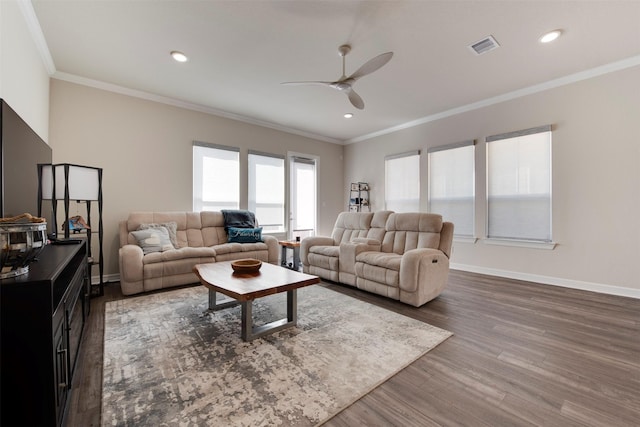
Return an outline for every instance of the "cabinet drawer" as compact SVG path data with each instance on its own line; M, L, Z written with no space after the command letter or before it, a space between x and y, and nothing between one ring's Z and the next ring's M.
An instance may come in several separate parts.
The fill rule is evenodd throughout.
M71 285L70 291L64 304L65 308L65 313L67 321L69 361L69 370L72 375L75 370L75 367L78 353L80 346L85 319L84 313L85 313L84 307L87 302L85 300L87 296L84 289L85 280L85 276L81 270L79 270L79 279Z

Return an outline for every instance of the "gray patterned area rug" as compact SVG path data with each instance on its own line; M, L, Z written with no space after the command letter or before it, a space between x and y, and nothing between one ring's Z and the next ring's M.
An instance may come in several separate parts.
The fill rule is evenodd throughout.
M252 342L243 342L240 337L240 306L207 314L208 294L204 287L198 286L115 301L106 303L105 321L102 426L311 426L323 423L449 337L449 332L355 299L320 286L309 286L298 291L298 325ZM279 294L254 301L254 320L265 323L286 316L286 294Z

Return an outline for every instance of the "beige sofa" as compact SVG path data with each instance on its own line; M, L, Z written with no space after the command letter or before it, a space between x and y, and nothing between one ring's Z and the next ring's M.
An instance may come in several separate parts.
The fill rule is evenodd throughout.
M278 242L274 236L262 235L262 242L250 243L228 243L223 213L215 212L136 212L129 215L127 221L120 221L119 237L120 241L119 258L120 281L123 294L129 295L158 289L199 282L192 270L195 264L246 258L252 258L278 265ZM175 223L176 232L173 238L176 248L144 254L134 234L142 226L169 224Z
M301 247L301 260L303 264L303 271L326 279L343 283L371 292L392 298L414 306L420 306L438 296L446 288L453 237L453 224L442 220L440 215L428 213L395 213L383 211L374 213L358 213L344 212L339 215L331 237L309 237L302 240Z
M355 277L351 278L346 276L341 279L342 271L348 274L356 272L341 270L339 265L341 244L350 242L356 239L374 239L381 243L384 232L384 226L391 211L382 211L374 213L366 213L344 212L339 214L330 237L324 236L314 236L303 239L301 243L301 261L305 272L336 282L341 281L355 285Z

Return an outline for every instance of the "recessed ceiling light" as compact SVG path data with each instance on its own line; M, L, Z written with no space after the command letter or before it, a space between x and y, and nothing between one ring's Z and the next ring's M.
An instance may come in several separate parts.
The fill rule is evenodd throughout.
M353 117L354 116L353 113L346 113L345 115L344 113L344 118L347 118L348 119Z
M171 54L172 58L178 62L187 62L188 60L187 56L181 52L177 51L172 51Z
M555 40L562 34L562 30L557 29L559 30L554 30L547 33L540 37L539 41L542 43L547 43L551 42Z

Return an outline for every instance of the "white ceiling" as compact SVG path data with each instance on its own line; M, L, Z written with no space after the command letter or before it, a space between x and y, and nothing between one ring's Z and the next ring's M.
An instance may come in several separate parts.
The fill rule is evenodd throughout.
M31 0L55 66L55 78L105 84L167 98L193 107L314 136L339 143L352 141L488 99L617 62L640 64L640 1L318 1L314 0L202 1ZM303 80L335 80L340 77L342 64L336 49L347 42L353 49L346 59L347 75L381 52L394 51L393 59L378 71L359 80L353 87L365 101L365 110L354 109L344 94L322 86L282 86L280 82ZM467 46L492 34L502 47L477 57ZM559 27L565 34L555 42L544 46L537 41L542 34ZM183 51L190 59L186 64L177 63L168 55L171 50ZM356 115L350 120L342 118L347 111Z

